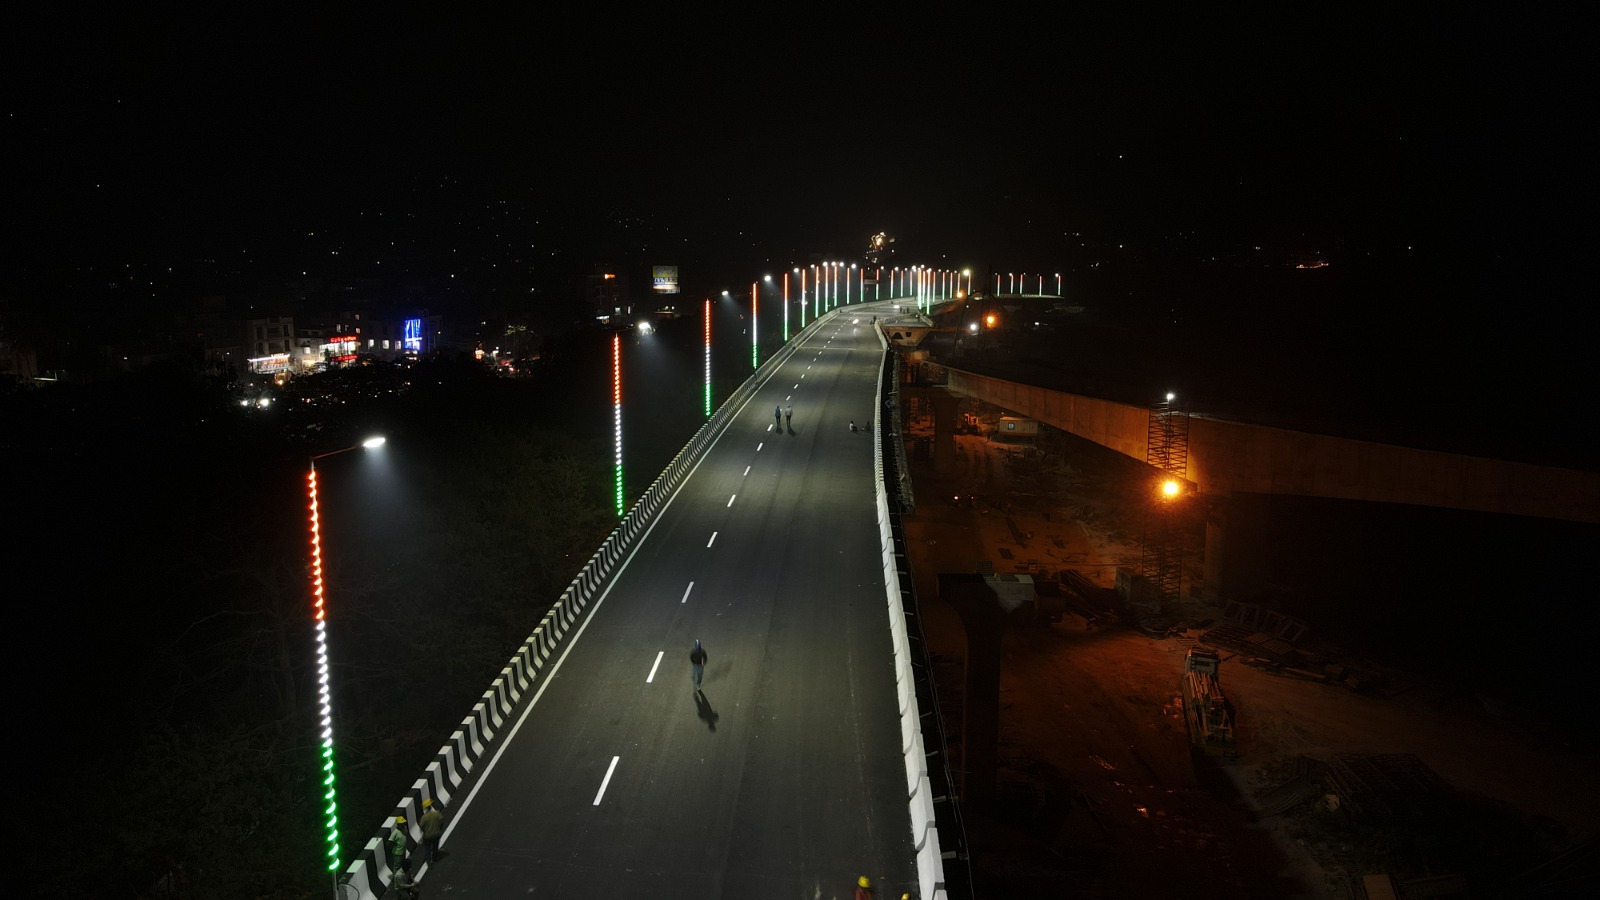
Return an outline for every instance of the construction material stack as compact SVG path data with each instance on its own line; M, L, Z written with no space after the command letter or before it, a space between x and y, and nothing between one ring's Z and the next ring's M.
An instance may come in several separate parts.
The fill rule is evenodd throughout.
M1232 757L1236 755L1234 736L1234 710L1221 687L1219 678L1220 660L1218 653L1211 649L1195 647L1187 653L1181 687L1185 718L1192 744L1209 755Z

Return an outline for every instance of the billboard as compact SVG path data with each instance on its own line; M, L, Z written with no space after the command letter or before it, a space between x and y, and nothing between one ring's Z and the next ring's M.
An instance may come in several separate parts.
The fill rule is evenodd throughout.
M403 346L405 350L415 353L420 353L422 349L422 320L418 318L408 318L403 321Z
M652 294L670 294L675 295L679 293L679 275L677 266L652 266Z

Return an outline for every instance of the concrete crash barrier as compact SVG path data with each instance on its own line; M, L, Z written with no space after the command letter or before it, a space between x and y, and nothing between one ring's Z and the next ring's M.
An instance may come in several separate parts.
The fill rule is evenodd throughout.
M906 776L907 801L918 875L919 896L925 898L946 898L944 858L939 837L935 800L929 776L929 756L922 729L923 719L917 692L913 657L907 625L907 612L904 607L891 514L885 482L881 440L874 440L874 460L877 509L886 598L893 648L897 701L901 730L901 743ZM882 406L879 402L872 424L875 439L882 434ZM880 367L877 397L883 395L883 371Z

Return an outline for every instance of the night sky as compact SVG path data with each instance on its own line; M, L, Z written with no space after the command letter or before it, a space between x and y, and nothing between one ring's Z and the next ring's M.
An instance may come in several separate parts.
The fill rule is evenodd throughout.
M4 127L11 259L5 298L34 318L84 309L163 313L207 294L240 294L295 277L399 280L416 286L422 303L449 316L465 282L493 279L500 297L576 297L575 274L594 266L680 265L687 294L741 287L760 273L819 258L855 258L877 231L895 236L896 261L992 272L1065 273L1067 295L1101 305L1142 302L1188 327L1347 334L1383 343L1387 368L1428 396L1457 393L1458 418L1491 400L1549 422L1582 402L1592 314L1592 181L1581 127L1595 82L1578 21L1430 3L1363 11L1267 6L1247 11L1164 6L1137 13L1081 11L900 20L860 7L776 17L564 10L560 16L425 16L369 3L311 12L114 8L49 20L35 13L10 28ZM1336 313L1268 286L1230 287L1232 273L1282 268L1313 257L1331 262ZM1251 290L1262 295L1233 309L1218 301Z
M1431 260L1523 255L1558 240L1570 248L1582 183L1574 134L1593 85L1572 31L1550 17L1489 16L1454 4L1413 4L1364 16L1338 10L1227 12L1170 6L1137 17L1055 13L1041 17L890 21L860 10L771 22L708 16L518 19L421 18L378 4L346 4L343 12L197 13L191 8L118 8L13 28L6 124L12 214L36 249L69 254L269 249L333 214L380 205L417 181L462 180L483 196L516 197L552 210L571 204L645 222L666 256L845 252L879 229L897 236L907 257L958 254L1008 267L1059 265L1065 235L1146 244L1181 233L1218 248L1269 241L1327 253L1337 244L1387 254L1407 245Z

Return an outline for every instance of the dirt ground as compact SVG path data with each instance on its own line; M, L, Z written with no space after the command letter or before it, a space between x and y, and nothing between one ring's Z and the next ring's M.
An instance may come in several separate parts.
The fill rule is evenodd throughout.
M1361 877L1375 871L1328 820L1337 815L1313 801L1283 815L1261 816L1262 799L1288 778L1301 755L1327 760L1335 753L1414 754L1456 789L1503 804L1507 815L1545 835L1548 844L1565 845L1600 834L1600 783L1591 756L1474 703L1451 698L1450 686L1396 675L1383 695L1360 694L1342 685L1256 667L1224 651L1220 681L1237 711L1237 760L1225 761L1191 754L1177 691L1185 654L1201 631L1154 639L1125 624L1094 628L1070 612L1061 621L1015 625L1005 633L1002 662L999 791L988 810L963 802L978 897L1359 898ZM1074 568L1104 587L1112 586L1117 564L1138 566L1139 546L1118 498L1135 492L1139 470L1096 454L1054 454L1024 469L1011 462L1017 448L976 435L959 435L956 463L937 475L929 461L909 452L917 508L904 522L956 776L960 780L964 635L953 609L938 597L938 573L971 573L987 561L997 574L1026 571L1030 560L1047 569ZM1216 611L1195 608L1185 617L1201 622ZM927 433L912 414L907 434Z

